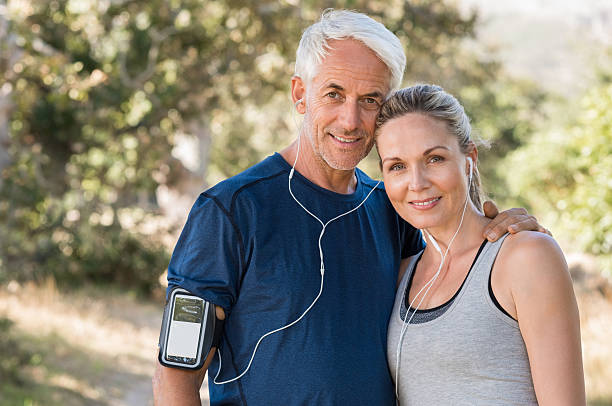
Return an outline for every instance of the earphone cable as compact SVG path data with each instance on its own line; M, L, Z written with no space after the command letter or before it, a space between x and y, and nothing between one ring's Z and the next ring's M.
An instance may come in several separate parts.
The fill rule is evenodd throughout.
M214 383L220 385L232 382L238 380L247 373L251 366L256 353L262 340L266 337L295 325L313 308L323 292L325 267L322 246L322 239L328 225L334 221L353 212L362 206L382 181L380 179L359 204L348 211L337 216L329 220L325 223L305 207L295 196L291 188L291 180L293 176L298 159L300 150L300 144L301 126L298 130L298 141L296 156L292 167L288 177L288 188L291 196L303 210L315 219L322 225L322 229L318 239L318 246L320 257L320 269L321 279L319 292L313 301L301 315L292 322L284 326L268 332L260 337L255 346L247 367L242 373L235 377L228 380L218 382L217 379L221 371L222 363L221 351L217 348L217 353L219 361L219 368L213 380ZM296 117L293 115L294 123Z
M464 218L469 199L470 188L471 188L473 164L471 158L467 157L470 164L467 192L461 216L460 222L446 249L444 254L431 234L424 229L422 230L429 239L436 250L441 256L441 261L437 271L431 279L422 287L409 304L406 315L407 315L416 300L424 289L427 288L421 299L412 313L408 321L403 324L400 334L396 351L395 391L396 393L396 402L399 403L399 385L401 350L402 350L403 338L408 326L435 282L440 274L444 263L451 246L459 232L463 223ZM403 301L406 295L405 291L402 300Z

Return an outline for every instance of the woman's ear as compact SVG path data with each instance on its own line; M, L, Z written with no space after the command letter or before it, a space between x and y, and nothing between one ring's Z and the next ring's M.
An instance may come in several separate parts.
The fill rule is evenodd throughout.
M477 165L478 159L478 150L474 142L470 141L467 149L467 153L466 156L470 158L471 158L474 169Z

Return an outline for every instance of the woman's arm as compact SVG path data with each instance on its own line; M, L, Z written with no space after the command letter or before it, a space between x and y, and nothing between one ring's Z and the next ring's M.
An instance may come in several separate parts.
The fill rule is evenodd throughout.
M508 236L499 254L492 278L493 291L500 293L498 300L511 315L517 319L527 349L536 396L540 405L586 405L578 308L567 266L562 252L552 237L538 232L523 232Z

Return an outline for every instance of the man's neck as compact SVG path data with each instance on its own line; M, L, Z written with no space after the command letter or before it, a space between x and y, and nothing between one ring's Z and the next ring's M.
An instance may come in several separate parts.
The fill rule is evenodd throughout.
M354 169L348 170L340 170L332 168L324 161L315 155L309 145L302 144L295 170L303 176L315 184L321 187L340 194L350 194L355 192L357 181ZM281 156L292 166L295 161L297 150L297 140L280 152Z

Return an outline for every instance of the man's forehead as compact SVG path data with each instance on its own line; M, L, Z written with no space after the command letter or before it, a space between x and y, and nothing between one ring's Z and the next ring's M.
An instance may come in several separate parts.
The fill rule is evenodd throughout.
M367 93L374 92L379 92L385 95L390 90L391 73L388 67L371 49L361 42L353 39L329 40L328 53L317 67L312 81L318 89L331 87L348 90L358 87Z

